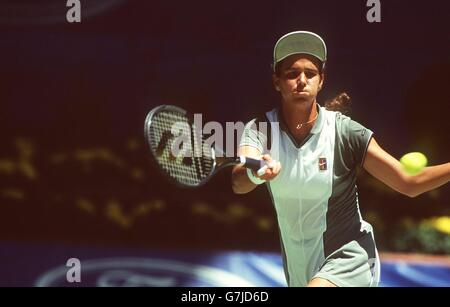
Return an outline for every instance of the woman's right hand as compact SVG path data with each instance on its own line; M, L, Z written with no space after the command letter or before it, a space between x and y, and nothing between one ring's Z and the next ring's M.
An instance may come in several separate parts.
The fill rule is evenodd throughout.
M258 174L254 173L257 177L263 180L268 181L272 180L277 177L277 176L280 172L282 168L281 164L280 162L275 160L268 154L261 155L261 159L264 160L267 166L264 173L263 174L259 176Z

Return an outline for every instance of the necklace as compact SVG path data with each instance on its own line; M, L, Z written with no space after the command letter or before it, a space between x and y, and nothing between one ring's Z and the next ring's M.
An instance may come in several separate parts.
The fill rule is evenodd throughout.
M297 125L296 129L300 130L303 126L313 122L317 119L318 115L318 113L317 111L315 118L307 122L303 123Z

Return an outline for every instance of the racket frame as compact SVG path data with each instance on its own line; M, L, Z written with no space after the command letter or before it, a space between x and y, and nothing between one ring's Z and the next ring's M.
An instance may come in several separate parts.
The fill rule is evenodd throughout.
M179 107L172 105L161 105L154 108L147 114L144 126L144 135L148 146L150 150L153 162L156 164L160 172L172 183L179 187L186 188L196 188L202 186L207 182L218 172L222 169L234 165L244 165L246 157L224 157L219 159L224 160L219 164L217 161L216 153L217 149L212 146L208 145L208 147L211 151L211 157L213 161L212 165L211 170L208 175L198 183L194 184L182 183L171 176L167 172L160 164L150 143L149 142L149 128L155 115L159 113L165 111L170 111L180 113L185 116L191 126L192 119L187 111ZM202 139L202 152L204 143Z

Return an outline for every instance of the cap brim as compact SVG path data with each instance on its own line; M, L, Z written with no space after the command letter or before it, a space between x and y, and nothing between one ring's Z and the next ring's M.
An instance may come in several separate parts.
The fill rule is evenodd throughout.
M297 31L286 34L279 39L275 45L273 57L274 57L274 70L276 65L276 64L290 56L296 54L307 54L317 58L320 62L325 63L327 58L327 52L326 45L323 39L318 35L314 33L306 31Z

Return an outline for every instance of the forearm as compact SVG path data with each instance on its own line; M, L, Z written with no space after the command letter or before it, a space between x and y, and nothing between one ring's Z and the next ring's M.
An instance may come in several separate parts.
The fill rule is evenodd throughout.
M249 192L255 189L258 186L250 180L247 174L247 169L241 166L234 166L232 173L232 188L234 193L239 194L244 194ZM241 156L241 155L252 158L260 159L261 153L256 147L246 146L240 146L238 149L238 155Z
M420 173L417 175L410 177L410 181L408 185L409 188L408 195L414 197L423 193L439 187L449 182L450 180L450 163L446 163L444 164L427 167Z
M375 177L390 187L397 191L410 197L414 197L448 183L450 179L450 163L427 167L422 170L419 174L412 176L408 175L404 170L402 164L396 159L382 149L377 143L373 137L369 144L365 161L364 162L364 168Z
M246 168L238 166L237 166L233 169L232 174L232 188L234 193L239 194L244 194L249 192L253 190L258 186L252 182L248 177Z

